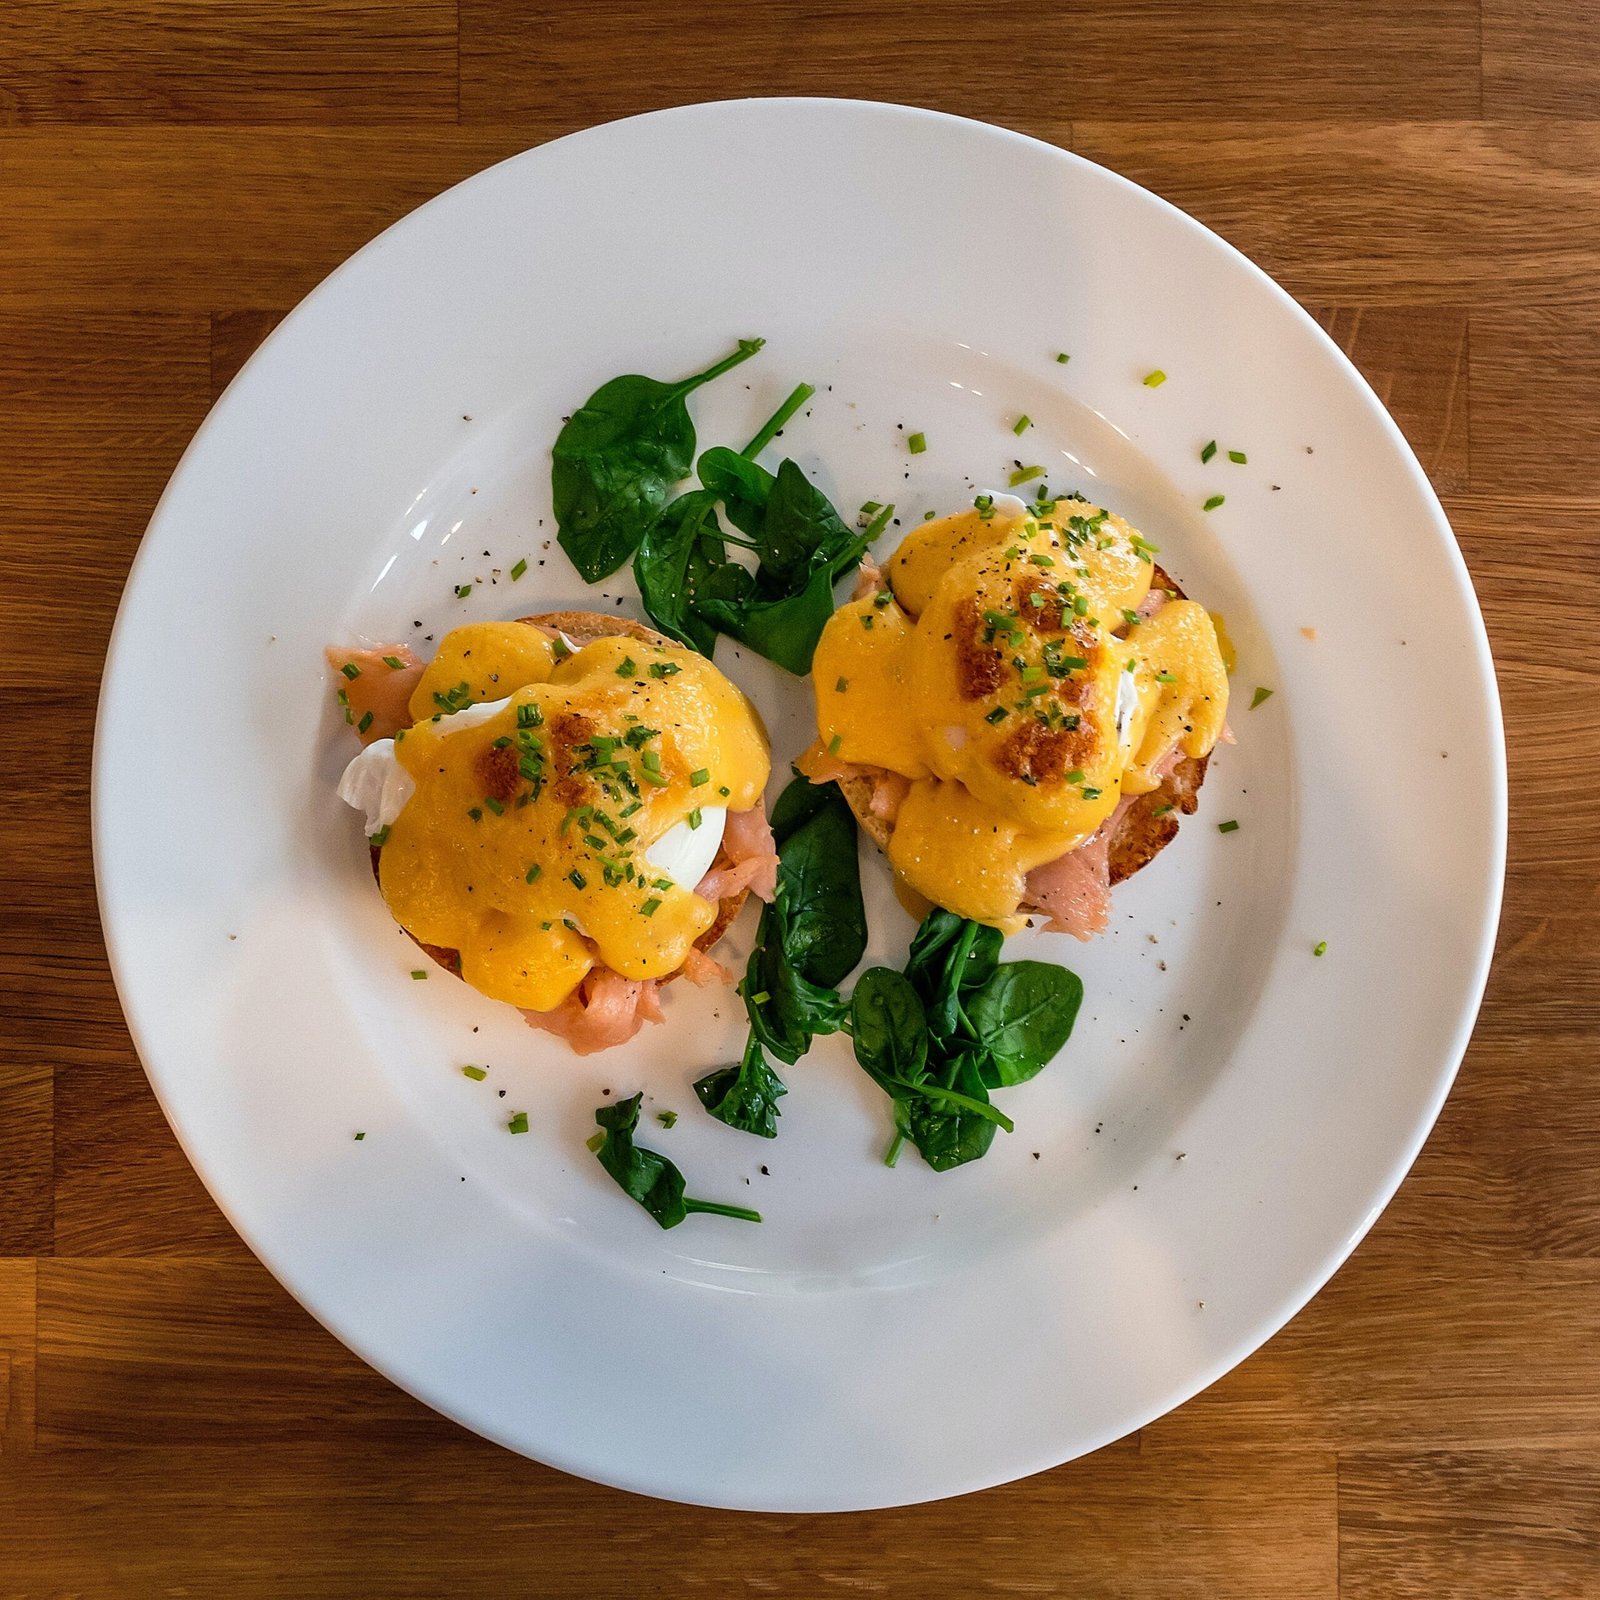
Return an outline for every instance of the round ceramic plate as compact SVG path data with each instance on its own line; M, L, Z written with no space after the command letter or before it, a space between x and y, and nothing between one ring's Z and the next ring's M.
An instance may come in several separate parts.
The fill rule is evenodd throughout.
M1070 154L996 128L885 104L777 100L693 106L595 129L508 160L426 205L355 256L289 317L218 402L162 498L124 596L103 690L93 778L98 889L120 995L156 1093L204 1182L262 1260L315 1316L390 1378L472 1429L568 1471L664 1497L749 1508L857 1508L950 1495L1043 1469L1135 1430L1213 1381L1283 1325L1354 1247L1404 1175L1446 1095L1482 991L1503 874L1504 763L1492 664L1467 574L1430 486L1379 401L1305 313L1230 246L1152 195ZM834 1037L793 1069L775 1142L732 1131L702 1114L689 1084L743 1041L737 1000L674 985L665 1022L613 1054L583 1060L437 971L425 982L374 890L358 819L332 793L350 750L321 649L360 635L419 647L458 622L574 605L635 610L625 582L587 590L551 541L549 448L563 416L613 374L695 372L750 334L765 351L693 401L702 443L740 442L799 379L819 392L781 441L842 508L893 500L902 527L1003 484L1019 461L1128 515L1186 589L1223 615L1237 648L1232 730L1181 838L1116 895L1112 930L1091 944L1025 933L1009 949L1072 965L1088 997L1063 1058L1003 1100L1017 1127L984 1160L941 1176L911 1156L885 1168L886 1104ZM598 1104L643 1089L647 1135L706 1196L760 1207L762 1226L701 1216L665 1233L616 1189L584 1146ZM719 657L768 717L778 776L811 736L809 686L723 644ZM870 849L862 854L877 959L901 960L911 928ZM212 687L181 715L172 698L200 676Z

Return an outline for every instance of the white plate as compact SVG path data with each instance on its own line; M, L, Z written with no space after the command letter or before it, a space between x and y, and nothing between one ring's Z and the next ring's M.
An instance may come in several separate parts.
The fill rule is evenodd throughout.
M1085 161L1007 131L912 109L843 101L754 101L690 107L595 129L507 161L431 202L355 256L289 318L215 406L159 505L121 607L97 727L94 799L100 901L121 997L158 1097L206 1184L255 1251L314 1315L397 1383L488 1437L576 1473L661 1496L742 1508L854 1508L954 1494L1048 1467L1139 1427L1210 1383L1283 1325L1347 1255L1393 1192L1440 1108L1480 1000L1503 875L1504 759L1490 656L1464 565L1418 463L1369 389L1301 309L1228 245L1160 200ZM736 1001L672 989L668 1024L614 1055L584 1062L437 972L426 984L374 891L357 822L331 791L351 745L333 709L321 646L359 633L414 642L457 621L593 601L548 538L548 449L563 414L614 373L695 371L748 333L767 337L764 354L695 399L702 443L740 441L799 378L820 392L783 440L844 508L893 498L909 524L1032 461L1131 516L1186 588L1226 615L1239 649L1234 729L1182 839L1116 896L1114 931L1091 946L1040 934L1013 943L1081 971L1089 999L1064 1059L1003 1101L1019 1125L983 1162L939 1176L911 1157L884 1169L885 1105L834 1038L792 1072L778 1141L757 1141L705 1118L687 1086L741 1041ZM762 1227L699 1217L666 1234L614 1189L582 1144L604 1093L643 1089L648 1135L705 1195L760 1205ZM806 687L722 649L769 718L780 770L810 733ZM877 955L898 958L911 931L868 852ZM1212 437L1249 461L1197 458ZM532 1134L507 1136L511 1111L528 1110Z

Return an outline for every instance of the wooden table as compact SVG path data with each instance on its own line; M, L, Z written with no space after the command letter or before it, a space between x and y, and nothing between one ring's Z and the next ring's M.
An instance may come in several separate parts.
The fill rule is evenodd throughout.
M0 9L0 649L7 734L0 784L0 1596L893 1596L1550 1597L1600 1594L1600 841L1593 797L1600 724L1600 6L1576 0L1226 0L1213 4L781 0L408 0L8 0ZM1512 770L1511 860L1499 953L1476 1038L1437 1130L1395 1203L1332 1285L1270 1346L1189 1406L1086 1461L958 1503L814 1520L692 1511L603 1490L518 1459L434 1416L361 1365L286 1297L225 1224L169 1135L131 1048L106 967L94 904L87 809L96 684L120 586L158 492L213 397L276 319L351 251L422 200L500 157L596 121L686 100L775 92L900 99L1005 122L1100 160L1174 200L1251 254L1317 314L1390 404L1442 495L1477 581L1500 669Z

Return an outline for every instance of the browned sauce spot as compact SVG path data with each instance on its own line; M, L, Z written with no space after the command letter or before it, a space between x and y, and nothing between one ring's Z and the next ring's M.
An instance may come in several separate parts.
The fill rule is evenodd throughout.
M963 599L955 607L954 622L958 692L964 700L977 700L993 694L1004 680L1006 669L1003 653L993 644L986 644L982 637L983 626L975 599Z
M519 754L511 745L496 747L491 745L480 753L475 763L475 770L483 795L508 805L517 795L520 785Z

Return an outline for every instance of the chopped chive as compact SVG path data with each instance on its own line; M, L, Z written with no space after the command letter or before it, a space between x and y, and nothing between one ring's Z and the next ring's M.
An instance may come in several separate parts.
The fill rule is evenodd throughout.
M1218 444L1214 438L1206 444L1200 452L1200 459L1203 465L1207 463L1217 454Z
M657 1114L656 1120L665 1128L669 1129L676 1125L678 1114L672 1110L663 1110Z
M660 754L654 750L643 750L640 757L642 767L649 772L660 772L661 768Z
M575 888L582 890L587 887L587 880L579 869L575 867L566 875Z
M1070 784L1081 784L1084 780L1085 774L1082 769L1075 768L1065 774L1064 781Z
M995 725L1004 720L1008 713L1006 707L998 706L985 716L985 721L990 724Z
M1247 464L1247 457L1244 451L1228 450L1228 458L1232 463L1239 464Z
M1156 674L1156 681L1163 684L1170 685L1176 683L1176 676L1169 671L1161 671Z
M631 656L625 656L621 663L615 668L615 674L620 677L633 677L637 671L637 665Z
M1142 381L1145 387L1157 388L1166 381L1167 375L1162 369L1155 369L1144 377Z
M392 655L385 655L382 659L385 665L396 670L403 669L405 664L399 657Z
M427 971L422 969L415 969L411 971L410 975L413 980L425 980L428 976Z
M538 863L534 863L529 867L525 876L525 882L530 885L536 882L542 874L542 866Z
M1312 954L1316 957L1321 957L1326 953L1328 946L1327 941L1323 940L1318 942L1313 948Z
M869 501L862 504L859 510L859 515L869 519L878 513L882 508L881 503L874 501Z
M513 1114L507 1125L507 1131L513 1134L522 1134L530 1131L528 1113L524 1111L520 1111Z
M1160 817L1165 815L1174 809L1171 804L1164 804L1153 809L1152 813L1152 817Z
M652 678L663 680L680 672L683 668L676 662L658 662L651 665L649 669L649 674Z
M1103 790L1094 787L1086 786L1081 790L1082 796L1085 800L1092 800L1101 797Z
M467 813L469 818L475 822L481 821L482 815L482 810L477 807L469 807Z
M702 824L703 819L701 810L695 807L688 815L687 821L691 830L697 830Z
M1272 689L1258 686L1255 690L1249 709L1254 710L1272 696L1274 692Z
M1121 614L1123 621L1130 626L1137 625L1140 620L1138 613L1134 610L1129 608L1123 608Z
M731 791L729 787L725 786L719 786L719 793L722 797L727 798L731 797Z
M605 1131L598 1131L585 1142L586 1148L592 1152L597 1152L603 1147L606 1137Z
M368 843L372 847L381 849L386 843L390 833L390 827L386 825L381 827L369 837Z
M641 915L652 918L662 903L661 898L651 897L642 903L640 909Z
M1045 568L1049 568L1055 565L1054 557L1048 554L1040 553L1033 553L1029 558L1031 564Z
M1219 833L1227 834L1238 830L1241 824L1236 820L1230 820L1218 824L1218 829Z
M879 609L883 609L893 603L893 594L885 589L874 596L873 605Z
M1015 487L1043 477L1046 469L1038 465L1034 465L1015 470L1008 477L1008 486Z
M483 1081L488 1075L485 1068L468 1063L461 1068L462 1074L475 1081Z
M860 620L863 628L870 631L874 626L875 619L871 612L861 614Z
M374 713L368 709L362 716L356 725L358 733L364 733L369 729L373 722L374 718Z
M514 582L526 573L527 569L527 562L525 558L521 558L517 562L510 570L510 577Z
M455 594L457 598L466 598L472 591L473 585L469 583L455 586Z
M342 673L347 679L352 680L360 676L361 669L352 662L346 662L340 669Z
M835 691L842 694L848 690L848 678L841 676L836 680Z
M1217 494L1210 497L1204 502L1203 510L1209 512L1221 506L1225 503L1225 496L1221 494Z
M1019 416L1012 430L1014 434L1020 437L1032 424L1031 418L1025 413Z
M1055 358L1056 362L1060 364L1067 364L1070 360L1070 355L1064 352L1059 352Z
M837 754L842 745L842 736L836 733L829 742L828 749L828 754Z
M703 768L694 770L690 775L691 786L698 787L708 783L710 774L708 769Z
M354 1141L359 1142L363 1141L365 1139L366 1135L365 1131L358 1131L353 1134Z
M919 431L910 435L907 441L909 452L914 455L924 453L927 447L925 435Z

